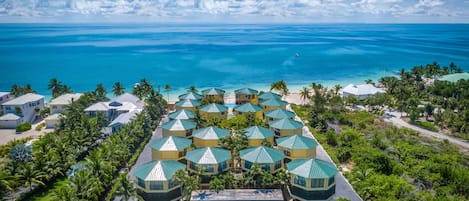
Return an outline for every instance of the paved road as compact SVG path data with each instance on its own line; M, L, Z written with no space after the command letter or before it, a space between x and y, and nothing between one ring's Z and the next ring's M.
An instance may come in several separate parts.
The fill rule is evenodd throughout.
M469 143L467 143L459 139L451 137L445 134L431 131L410 124L399 118L401 114L397 112L387 112L393 115L389 118L384 118L385 121L390 122L399 127L405 127L414 130L418 132L422 135L426 137L440 139L438 140L442 140L446 139L451 143L457 145L466 149L469 149Z
M339 172L336 177L336 192L334 196L333 195L333 199L336 199L342 197L347 198L353 201L362 201L362 200L342 173L343 172ZM312 134L307 126L303 126L303 136L315 139L318 143L319 144L316 149L316 156L317 158L322 160L327 161L335 165L331 158L330 157L324 149L315 138ZM298 116L295 116L295 120L303 122L302 121ZM287 105L287 109L293 111L290 106L291 105Z

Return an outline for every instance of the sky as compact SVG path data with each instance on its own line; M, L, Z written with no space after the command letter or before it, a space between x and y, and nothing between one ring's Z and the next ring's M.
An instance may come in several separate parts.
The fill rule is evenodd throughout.
M469 0L0 0L0 22L82 22L179 22L183 23L200 22L231 23L325 23L329 22L388 23L469 23Z

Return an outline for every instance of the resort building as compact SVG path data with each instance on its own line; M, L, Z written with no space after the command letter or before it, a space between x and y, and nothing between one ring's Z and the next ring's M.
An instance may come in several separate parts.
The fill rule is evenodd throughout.
M263 108L258 105L257 105L250 103L244 103L244 104L237 106L233 109L236 115L240 115L248 113L254 113L257 118L262 119L263 117Z
M193 138L193 142L196 147L212 147L219 146L220 141L221 139L230 135L230 131L229 130L211 126L211 127L202 128L200 129L194 130L192 134Z
M265 120L268 122L278 120L285 118L292 118L292 120L295 116L295 113L291 111L284 109L280 108L278 109L272 110L265 112L264 113Z
M15 97L8 92L0 92L0 105L14 98ZM2 109L0 106L0 116L2 113Z
M351 95L356 96L360 99L364 99L374 95L378 93L385 93L384 91L370 84L366 84L358 85L350 84L348 85L342 89L342 95L344 98Z
M184 159L186 155L186 153L190 147L192 143L192 140L185 138L173 136L167 136L151 141L150 146L152 150L152 160L177 160L179 161Z
M99 114L103 114L108 120L108 121L112 121L122 114L129 112L135 111L139 113L143 110L144 104L139 98L131 94L125 93L121 95L114 98L109 101L105 102L99 102L92 105L85 109L85 111L89 117L95 117Z
M186 166L180 162L169 160L161 160L157 161L153 161L145 163L137 167L135 170L134 176L136 177L138 187L141 191L139 193L144 200L163 200L174 201L178 200L182 197L181 192L181 186L176 184L173 180L173 177L176 171L181 170L185 170Z
M279 99L275 99L275 98L273 99L269 99L261 101L259 104L263 107L265 111L268 111L277 109L281 108L282 109L286 109L286 106L288 103Z
M235 94L236 102L235 100L236 105L244 104L247 103L258 104L258 99L257 97L258 91L250 88L243 88L241 89L235 90Z
M276 172L284 167L284 163L283 159L286 157L282 151L272 148L263 146L259 146L257 147L253 147L241 150L239 154L240 154L242 170L243 169L249 172L254 164L267 171Z
M197 93L193 92L188 92L188 93L180 95L179 98L179 100L187 100L185 99L194 100L200 100L198 101L202 100L203 96Z
M269 91L267 92L262 92L258 95L258 99L261 101L271 99L280 99L283 97L280 95Z
M228 108L225 106L220 104L214 103L210 103L210 104L203 106L200 109L200 113L203 118L207 120L209 120L214 118L221 119L219 120L227 119L228 111L227 113Z
M300 122L289 118L285 118L283 119L269 122L269 126L273 129L274 129L276 135L282 137L282 136L302 134L302 132L303 124Z
M225 91L221 89L215 88L211 88L202 91L203 99L203 101L205 101L209 103L213 103L224 104L224 97Z
M176 109L179 110L185 109L188 110L194 111L198 109L198 108L201 104L201 102L197 100L188 99L184 99L175 103Z
M44 109L44 96L32 93L28 93L3 103L2 105L2 110L4 114L0 119L0 128L15 128L17 125L22 124L27 122L32 123L35 121L38 116L40 110Z
M119 131L122 127L130 122L134 119L136 118L139 113L140 112L135 110L133 111L121 114L111 122L108 126L108 127L112 133L115 133Z
M79 93L69 93L58 96L54 99L52 99L49 103L50 110L50 114L62 113L66 108L68 106L74 101L78 100L81 96L83 94Z
M54 128L58 126L60 122L60 119L63 115L60 113L57 113L50 115L45 118L44 121L45 119L46 128Z
M338 172L337 168L332 164L318 159L310 158L306 158L302 159L296 159L292 161L287 164L287 169L291 176L291 194L294 199L302 201L317 200L328 200L335 192L335 176Z
M315 158L316 156L316 148L318 144L314 139L302 136L303 135L290 135L292 136L287 136L276 139L276 144L278 149L283 151L285 155L289 162L290 161L299 158Z
M203 148L196 149L187 152L186 158L187 162L187 167L188 171L197 172L202 169L202 174L206 176L216 175L223 172L227 171L229 168L229 160L231 159L231 155L230 151L224 149L213 147L205 147ZM208 176L206 179L210 179ZM204 178L201 179L204 180Z
M168 114L168 116L170 120L179 119L191 119L195 117L195 115L194 111L190 110L182 109Z
M274 140L275 132L271 130L263 127L257 126L253 126L251 127L245 128L244 130L248 139L248 146L252 147L257 146L262 146L263 142L268 142L272 145L274 145Z
M195 122L188 120L180 119L176 119L164 123L162 126L163 134L163 136L170 136L187 137L191 137L192 133L192 131L196 128L197 124Z

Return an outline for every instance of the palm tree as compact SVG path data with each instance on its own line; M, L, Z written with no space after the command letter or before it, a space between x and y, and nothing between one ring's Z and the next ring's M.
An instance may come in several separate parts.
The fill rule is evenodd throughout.
M132 198L136 198L139 200L143 200L137 193L136 189L133 184L134 183L130 181L127 176L127 173L122 173L124 174L120 174L118 180L118 185L115 195L120 196L121 196L123 201L128 201L132 199Z
M32 88L30 84L26 84L23 88L23 94L30 93L36 93L36 91L32 89Z
M209 189L215 191L217 194L221 191L225 189L225 184L223 180L215 176L213 176L209 183Z
M4 192L8 191L12 191L14 186L16 183L17 177L11 175L4 171L4 167L0 167L0 197L3 197Z
M101 83L97 85L95 90L94 93L96 96L97 101L106 101L107 99L106 95L107 93L107 92L103 84L101 84Z
M116 96L123 95L121 94L125 93L125 89L121 83L122 82L117 82L115 83L114 84L112 90L113 94Z
M17 97L18 96L21 94L22 94L22 90L21 87L16 84L15 84L11 87L10 94L11 94Z
M280 81L275 82L271 84L270 90L275 90L279 92L282 96L284 96L288 95L289 91L286 84L284 80L280 80Z
M306 103L306 99L307 101L310 97L310 92L308 88L307 87L303 87L301 91L300 92L300 96L303 101L303 105L304 104Z
M193 86L193 85L189 87L188 92L197 93L198 91L195 86Z
M177 170L173 176L173 181L179 185L181 185L181 189L183 197L183 200L190 200L192 192L199 189L200 179L200 178L197 174L192 176L188 175L186 171L179 169L181 170Z
M165 83L164 88L167 93L167 101L169 101L169 92L171 89L171 85L167 84L166 85Z
M46 178L48 176L46 174L35 167L32 164L28 163L29 164L25 164L21 170L17 173L18 179L24 184L29 186L30 192L32 189L32 184L35 183L39 185L44 186L45 185L42 180Z
M339 95L339 93L342 88L343 87L339 84L338 84L334 86L334 91L336 95Z
M53 78L49 81L48 85L48 89L51 90L52 95L54 98L58 96L57 94L58 94L60 89L61 89L62 84L58 79L54 78Z
M75 195L77 194L75 188L69 185L64 185L66 186L62 186L55 190L54 190L52 194L53 200L60 201L66 200L69 201L77 201L79 200L77 196Z
M372 79L366 79L365 82L367 84L375 85L375 84Z
M197 125L196 129L197 128L205 127L205 126L207 122L201 115L199 110L196 110L194 113L194 118L192 118L192 122L193 120Z

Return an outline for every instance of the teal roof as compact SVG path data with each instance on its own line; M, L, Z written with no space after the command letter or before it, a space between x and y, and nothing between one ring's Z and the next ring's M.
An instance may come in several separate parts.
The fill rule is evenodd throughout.
M465 72L466 73L457 73L445 75L438 79L438 80L443 81L456 82L462 79L469 80L469 73Z
M328 162L317 159L311 158L307 158L305 159L296 159L288 163L287 166L289 173L300 176L306 178L316 179L325 178L329 178L337 174L338 173L338 169L332 164Z
M279 146L291 149L308 149L315 148L318 144L314 139L306 137L299 135L290 135L292 136L288 136L276 139L277 146Z
M295 113L282 108L279 108L277 109L264 112L264 115L267 117L278 119L287 118L293 118L295 115Z
M288 103L279 99L273 98L275 99L268 99L261 102L259 104L263 106L284 106L288 104Z
M225 91L221 89L215 88L211 88L209 89L203 90L202 93L204 95L221 95L225 94Z
M258 112L262 110L263 110L263 108L257 105L255 105L250 103L246 103L239 106L237 106L233 109L236 111L243 112L243 113L248 112Z
M182 99L184 100L181 100L175 103L176 106L181 107L196 107L201 105L201 102L197 100L186 99Z
M162 128L168 130L173 131L177 131L188 130L192 129L196 127L196 123L188 120L180 119L176 119L168 122L165 122L162 126Z
M143 164L137 167L135 171L134 176L141 179L145 181L167 181L171 180L175 172L180 169L185 170L186 166L186 165L176 161L170 160L160 160L158 161L151 161Z
M285 157L284 152L273 148L263 146L259 146L257 147L253 147L245 149L240 151L240 155L241 159L249 161L253 163L263 163L261 164L270 163L275 163L276 161L283 160Z
M188 147L192 144L192 140L180 137L172 136L167 136L152 141L150 144L150 147L159 151L175 151L182 150Z
M188 99L194 100L198 100L202 99L202 95L199 94L194 92L188 92L190 93L183 94L179 96L180 101L181 100Z
M186 155L186 159L192 162L199 164L215 164L223 162L228 160L232 157L230 151L224 149L213 147L205 147L203 148L196 149L194 150L188 151Z
M225 106L220 104L214 103L210 103L212 104L205 105L200 108L200 110L208 113L223 112L227 111L229 109Z
M195 113L193 111L189 110L181 109L183 110L178 110L169 114L168 117L171 119L191 119L195 117Z
M199 129L193 131L192 135L193 137L208 140L214 140L223 138L229 135L230 133L230 131L225 129L223 129L216 127L210 126L212 127L208 127Z
M241 89L235 90L235 94L241 94L250 95L254 95L258 93L258 91L250 88L243 88Z
M243 129L246 131L246 135L248 138L249 139L263 139L271 137L275 135L275 132L269 129L263 127L257 126L254 126Z
M258 98L265 100L270 99L280 99L281 97L281 95L275 93L268 91L270 92L265 92L258 95Z
M290 130L302 128L304 126L301 122L288 118L284 118L279 120L274 121L270 121L269 124L270 127L278 129Z

